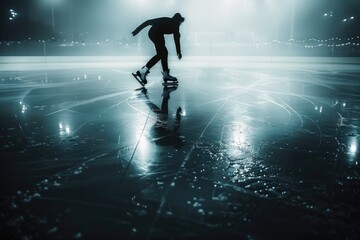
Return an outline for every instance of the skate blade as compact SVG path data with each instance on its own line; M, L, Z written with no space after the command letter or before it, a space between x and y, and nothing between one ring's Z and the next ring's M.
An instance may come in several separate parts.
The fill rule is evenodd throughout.
M146 91L148 90L144 87L139 87L141 88L136 88L135 91Z
M133 77L144 87L145 85L138 77L136 74L132 73Z

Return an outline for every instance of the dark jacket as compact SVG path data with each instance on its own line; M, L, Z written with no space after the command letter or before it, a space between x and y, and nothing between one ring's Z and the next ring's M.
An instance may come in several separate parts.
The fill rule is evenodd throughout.
M173 34L176 47L177 54L181 53L180 46L180 31L179 33L180 22L173 18L165 17L160 17L162 18L151 19L146 21L136 28L132 33L134 36L139 33L142 29L148 26L152 26L151 27L149 31L149 35L157 36L158 35Z

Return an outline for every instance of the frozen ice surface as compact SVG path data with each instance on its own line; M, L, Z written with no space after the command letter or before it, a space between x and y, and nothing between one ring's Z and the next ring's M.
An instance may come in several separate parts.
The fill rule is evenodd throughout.
M160 68L151 70L147 91L133 91L140 87L130 74L136 67L112 64L108 67L88 68L82 64L72 63L70 69L54 64L51 69L17 70L17 64L0 72L0 124L1 170L0 227L1 237L31 239L99 239L123 237L130 239L177 239L200 238L206 239L321 238L359 238L360 215L359 168L360 69L358 64L312 63L289 63L234 62L217 66L180 65L172 68L172 74L180 80L178 88L162 88Z

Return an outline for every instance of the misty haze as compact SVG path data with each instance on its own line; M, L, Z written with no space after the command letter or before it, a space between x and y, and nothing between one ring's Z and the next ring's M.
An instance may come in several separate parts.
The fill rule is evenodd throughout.
M360 239L360 167L360 0L2 0L0 22L0 239L225 239Z

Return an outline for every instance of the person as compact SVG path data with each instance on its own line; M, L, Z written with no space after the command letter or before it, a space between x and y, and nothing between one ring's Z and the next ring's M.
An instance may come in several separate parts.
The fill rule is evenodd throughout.
M157 62L161 60L162 67L163 71L162 70L163 79L164 83L171 82L177 82L177 78L170 75L170 71L168 67L168 53L167 49L165 45L165 41L164 34L173 34L176 48L177 55L180 61L182 57L180 42L180 37L179 26L183 23L185 19L180 13L176 13L172 18L164 17L153 19L148 20L143 23L136 28L132 33L133 36L135 36L143 29L148 26L151 26L148 33L150 40L154 43L156 51L156 55L151 58L147 63L147 64L137 71L134 75L135 77L139 77L143 84L147 84L147 76L150 72L150 70Z

